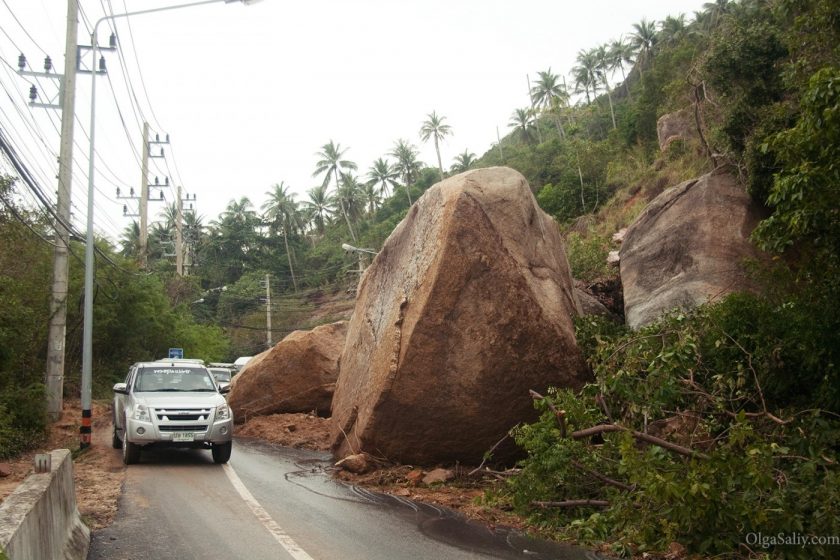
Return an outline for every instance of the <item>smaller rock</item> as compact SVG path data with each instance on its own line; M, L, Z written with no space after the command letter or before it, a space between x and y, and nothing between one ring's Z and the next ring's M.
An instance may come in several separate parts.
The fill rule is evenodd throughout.
M627 228L625 227L614 233L611 238L614 243L621 244L623 241L627 231Z
M357 474L363 474L372 470L373 468L366 454L362 453L358 454L350 455L335 463L335 466L347 471Z
M392 495L404 497L409 497L411 494L410 490L406 488L398 488L392 492Z
M431 471L423 477L422 482L426 485L448 481L454 478L454 472L450 470L441 468L438 468Z
M419 484L423 478L423 474L422 470L418 469L414 469L406 474L406 479L410 484L415 485Z
M619 251L615 250L614 251L610 251L607 257L607 264L615 267L619 266L620 260Z
M0 478L11 476L12 472L11 466L7 463L0 463Z

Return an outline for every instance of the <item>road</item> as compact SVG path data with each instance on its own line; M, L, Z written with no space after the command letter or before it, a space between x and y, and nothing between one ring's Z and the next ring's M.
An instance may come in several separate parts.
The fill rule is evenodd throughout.
M452 511L388 495L378 494L332 480L324 469L329 466L328 455L237 439L230 464L223 466L213 464L208 450L158 450L143 453L141 464L129 467L115 522L109 527L94 533L88 560L198 559L367 560L428 559L440 560L511 559L517 558L572 560L594 559L598 557L582 549L527 539L514 532L490 529L464 519Z

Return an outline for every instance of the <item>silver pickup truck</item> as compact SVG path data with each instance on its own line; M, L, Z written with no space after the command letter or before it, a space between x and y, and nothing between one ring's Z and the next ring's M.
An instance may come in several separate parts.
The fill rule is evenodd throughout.
M124 464L131 464L139 461L141 449L147 446L166 446L210 449L215 463L225 463L229 460L232 449L233 415L223 396L229 389L227 384L218 384L208 370L200 364L174 361L136 363L131 367L124 383L114 384L113 420L114 424L113 447L122 449Z

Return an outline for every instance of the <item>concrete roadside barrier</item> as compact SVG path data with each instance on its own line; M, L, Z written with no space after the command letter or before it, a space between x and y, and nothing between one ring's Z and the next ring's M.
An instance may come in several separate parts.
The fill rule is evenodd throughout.
M90 530L81 520L76 503L73 476L73 464L69 449L59 449L51 452L51 468L49 472L32 474L23 482L0 505L0 558L6 557L10 560L52 559L81 560L86 558L90 543Z

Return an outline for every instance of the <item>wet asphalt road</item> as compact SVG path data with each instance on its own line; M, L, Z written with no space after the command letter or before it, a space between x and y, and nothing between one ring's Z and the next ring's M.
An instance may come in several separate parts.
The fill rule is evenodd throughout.
M489 558L579 560L599 558L590 552L571 547L527 539L514 532L490 529L464 519L452 511L334 482L324 470L329 464L327 455L237 439L231 460L232 474L213 463L208 450L159 450L142 453L141 464L129 467L115 522L108 528L94 532L88 560L197 559L385 560L408 559L460 560ZM237 478L257 503L245 500L230 477Z

